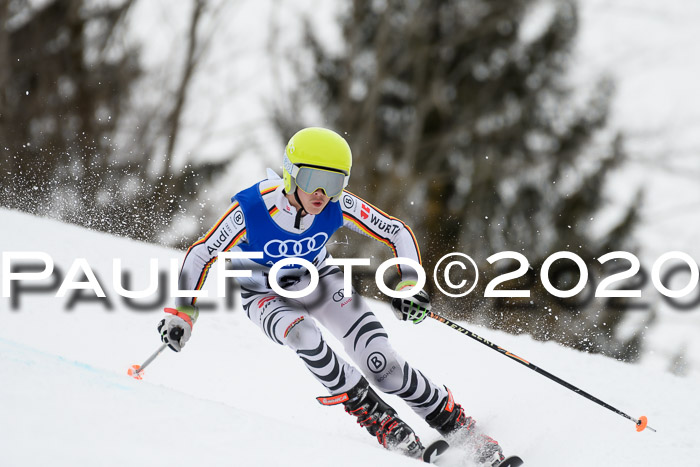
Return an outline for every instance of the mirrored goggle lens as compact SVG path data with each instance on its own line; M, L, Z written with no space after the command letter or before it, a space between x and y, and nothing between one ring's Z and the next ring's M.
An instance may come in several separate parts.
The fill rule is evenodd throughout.
M344 187L345 175L341 173L322 169L307 167L301 167L296 176L296 185L305 192L310 194L322 188L327 196L332 197L339 195L342 191Z

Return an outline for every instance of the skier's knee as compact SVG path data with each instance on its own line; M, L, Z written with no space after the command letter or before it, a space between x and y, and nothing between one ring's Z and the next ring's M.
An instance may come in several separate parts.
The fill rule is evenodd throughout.
M364 359L364 365L363 372L371 383L383 391L390 391L398 389L402 382L402 370L401 365L393 351L390 348L389 351L375 350L367 353Z
M285 343L291 348L295 350L313 349L317 347L321 339L321 335L320 331L312 321L303 317L291 323L285 331Z

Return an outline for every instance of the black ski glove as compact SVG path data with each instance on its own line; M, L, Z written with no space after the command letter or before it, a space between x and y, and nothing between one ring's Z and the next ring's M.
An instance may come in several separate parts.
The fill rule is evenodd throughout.
M415 324L422 322L426 317L431 308L430 299L428 293L424 290L420 288L412 297L402 298L393 298L391 304L398 319L406 321L411 321ZM417 283L414 281L402 281L397 285L396 290L399 291L407 287L413 287Z

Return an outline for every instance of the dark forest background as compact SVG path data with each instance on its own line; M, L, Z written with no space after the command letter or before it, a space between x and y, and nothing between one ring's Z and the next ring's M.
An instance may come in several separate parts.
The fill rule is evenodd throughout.
M624 301L590 297L601 277L611 274L595 260L609 251L636 251L631 239L643 197L641 192L622 214L593 230L593 218L611 202L603 196L611 174L627 159L623 136L606 124L615 84L605 76L585 90L572 88L567 78L579 24L577 2L566 0L553 2L540 31L526 35L522 28L540 2L532 0L346 1L338 22L343 41L342 50L330 49L317 33L310 18L299 17L305 32L302 50L283 54L298 80L297 86L273 100L269 121L279 134L280 147L297 129L320 122L303 120L301 108L319 113L323 124L344 134L355 153L350 190L409 224L418 238L429 278L438 259L451 252L464 252L475 259L481 272L477 288L465 298L451 299L431 289L436 308L447 315L623 359L634 360L639 352L641 330L622 339L616 329L630 308ZM0 205L136 239L154 241L184 213L205 223L214 221L196 203L201 192L221 181L219 176L235 158L177 166L173 161L191 81L207 45L201 17L212 13L209 1L194 0L189 16L184 58L166 100L152 104L137 101L134 92L143 73L138 46L125 46L125 22L134 1L107 4L82 0L49 1L38 10L23 0L0 0ZM543 289L538 274L548 255L563 250L578 254L590 268L589 287L573 299L558 299ZM486 262L489 255L508 250L524 254L530 265L525 275L501 285L500 289L531 289L530 299L483 299L486 284L499 274L518 268L513 261ZM335 247L339 255L385 258L390 254L370 239L348 234L349 241ZM550 273L553 285L567 290L578 282L578 271L569 260L559 260ZM369 280L357 284L369 294L376 294ZM180 238L173 246L184 247L194 238ZM130 138L117 138L125 130Z

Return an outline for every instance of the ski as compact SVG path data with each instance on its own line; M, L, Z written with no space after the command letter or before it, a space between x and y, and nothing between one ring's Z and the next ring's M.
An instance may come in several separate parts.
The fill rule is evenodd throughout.
M449 443L442 439L438 439L427 446L424 450L421 459L426 463L435 464L439 464L439 460L450 447ZM510 456L492 467L519 467L524 465L524 461L518 456Z
M429 463L434 464L437 459L450 447L448 443L445 440L439 439L427 445L424 450L421 458L425 463Z
M524 462L520 457L516 456L510 456L497 465L497 467L517 467L521 466L525 463Z

